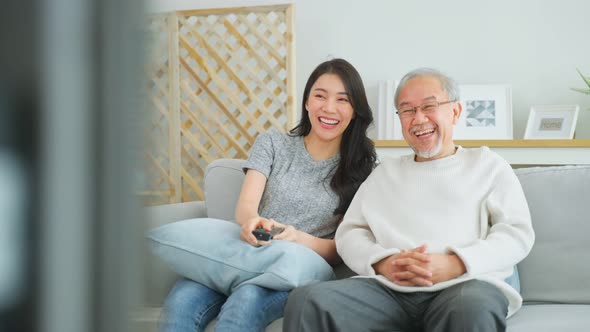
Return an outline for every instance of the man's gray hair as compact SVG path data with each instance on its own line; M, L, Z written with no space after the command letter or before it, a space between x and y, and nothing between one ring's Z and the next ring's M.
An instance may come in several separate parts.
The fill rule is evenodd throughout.
M430 68L419 68L409 72L403 77L398 85L394 96L394 100L395 106L397 109L399 93L401 89L406 85L408 81L416 77L424 77L424 76L436 78L440 83L442 87L443 91L447 93L449 100L456 101L460 100L460 94L458 86L455 80L440 71L436 69Z

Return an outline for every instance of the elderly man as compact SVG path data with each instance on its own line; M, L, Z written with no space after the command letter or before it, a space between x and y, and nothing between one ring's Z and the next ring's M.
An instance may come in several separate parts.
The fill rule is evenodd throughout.
M290 295L285 312L284 329L288 331L505 331L507 318L520 308L522 299L517 291L506 283L504 279L512 274L513 267L529 253L534 241L529 210L520 183L508 163L486 147L467 149L455 145L452 138L454 126L462 112L457 85L451 78L434 69L418 69L407 74L401 81L395 94L395 101L405 140L415 153L407 156L385 159L374 171L358 190L335 236L337 250L343 260L360 277L320 283L298 289Z

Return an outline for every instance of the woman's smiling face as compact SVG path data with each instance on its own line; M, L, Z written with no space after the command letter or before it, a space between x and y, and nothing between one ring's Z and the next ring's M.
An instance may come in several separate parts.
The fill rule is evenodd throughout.
M342 81L338 75L328 73L320 76L313 85L305 105L306 110L308 113L312 128L309 134L310 138L316 138L322 141L330 142L335 140L340 141L344 132L350 123L354 116L354 110L348 93Z

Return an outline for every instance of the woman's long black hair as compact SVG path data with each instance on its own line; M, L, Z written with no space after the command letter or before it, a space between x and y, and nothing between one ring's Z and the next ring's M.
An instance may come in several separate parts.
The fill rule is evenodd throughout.
M301 119L297 126L291 130L290 134L297 136L307 136L312 128L308 113L304 109L312 87L319 77L325 74L335 74L341 79L348 94L354 112L354 116L343 134L340 146L340 162L330 182L331 189L340 197L339 205L334 211L334 215L344 215L361 183L365 180L374 168L376 161L376 154L373 142L367 136L367 131L373 120L372 112L368 103L363 83L359 73L350 63L342 59L333 59L322 63L314 70L307 81L303 94Z

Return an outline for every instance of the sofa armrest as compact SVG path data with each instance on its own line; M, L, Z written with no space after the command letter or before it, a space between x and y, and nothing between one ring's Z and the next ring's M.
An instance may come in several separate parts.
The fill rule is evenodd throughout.
M207 213L204 201L194 201L190 202L186 202L147 207L144 210L147 222L146 229L152 229L168 223L187 219L198 218L203 218L207 217Z
M201 201L185 202L143 208L144 222L143 227L145 231L173 222L187 219L207 217L228 220L234 220L235 206L239 196L244 176L242 166L246 160L232 159L219 159L208 165L204 183L205 194L207 202ZM146 287L142 301L145 307L157 307L161 306L165 298L178 276L163 262L152 254L147 242L145 240L144 271Z
M167 294L178 277L165 263L152 254L147 241L145 241L143 264L145 288L142 301L144 306L151 307L158 307L162 305ZM187 219L207 217L205 203L201 201L188 202L148 207L143 209L145 223L143 226L145 231L173 222Z

